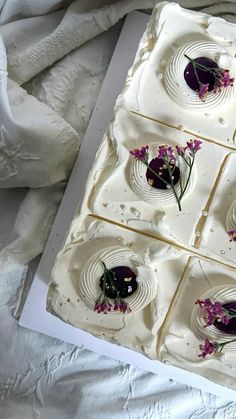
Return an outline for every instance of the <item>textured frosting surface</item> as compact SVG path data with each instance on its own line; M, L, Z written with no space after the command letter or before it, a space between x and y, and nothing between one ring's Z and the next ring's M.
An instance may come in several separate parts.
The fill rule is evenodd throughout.
M192 246L199 233L197 228L198 222L202 218L213 187L219 171L225 157L230 152L226 148L204 141L201 148L196 157L196 161L188 190L182 201L182 209L180 213L172 191L162 190L157 191L149 186L145 178L146 167L140 162L136 162L129 154L129 150L149 144L153 148L158 144L168 143L172 146L179 145L184 146L192 137L188 135L133 114L121 108L117 108L107 136L105 136L97 158L96 163L88 181L89 188L92 192L87 203L89 211L128 226L134 227L187 246ZM211 156L211 169L209 172L209 156Z
M141 39L134 64L129 72L126 84L119 98L119 103L128 109L169 124L175 127L181 127L196 134L225 143L235 145L235 121L234 112L236 100L236 90L235 86L223 90L217 94L210 93L206 101L202 103L196 93L191 90L184 81L183 72L188 62L183 53L188 53L193 58L206 55L222 65L227 65L233 77L236 73L236 61L235 57L236 39L236 26L219 18L215 18L208 15L183 9L172 3L162 3L156 7L148 25L147 30Z
M210 256L213 256L218 258L223 258L229 262L235 263L236 259L236 242L230 241L230 237L227 231L236 229L236 178L235 173L236 157L236 153L230 153L227 158L225 166L222 171L220 178L215 191L206 221L202 234L202 239L200 249Z
M160 347L160 357L162 361L190 370L206 377L218 383L231 387L235 389L236 360L235 343L226 345L222 352L202 359L198 357L199 351L199 344L202 343L205 337L221 342L232 339L232 336L226 335L213 326L209 328L199 327L199 313L195 306L195 301L206 297L216 301L225 301L234 300L236 295L236 272L225 267L201 260L202 259L194 258L190 261L181 285L176 296L167 321L164 326L163 337Z
M52 275L47 304L48 310L70 324L90 332L100 337L143 353L152 358L187 369L219 383L236 389L235 381L236 365L235 344L229 344L223 352L203 360L198 357L198 347L205 337L224 341L229 338L214 327L204 329L202 318L194 303L199 298L214 298L222 302L233 300L236 294L235 287L236 271L230 268L236 265L236 244L230 240L227 230L236 230L236 208L235 181L236 147L234 143L235 123L235 87L226 89L216 95L210 94L206 102L202 103L183 80L183 72L187 62L183 58L184 52L200 57L203 51L222 66L227 64L232 75L236 75L234 54L236 43L236 27L220 19L181 9L178 5L162 3L155 8L146 31L141 39L134 63L128 74L124 89L118 98L111 123L104 135L86 184L83 200L75 215L63 248L59 253ZM146 182L146 166L130 157L130 150L150 145L150 160L154 158L158 146L165 144L183 146L196 136L202 137L202 147L197 156L190 183L182 201L182 209L180 213L172 191L154 189ZM127 266L137 271L140 285L138 292L129 298L131 313L96 314L93 310L93 305L99 294L99 282L102 272L99 261L102 257L111 268L125 260ZM185 166L180 159L180 171L186 179ZM198 255L191 257L186 269L188 256Z
M47 304L48 310L74 326L88 331L100 337L144 353L152 358L157 359L156 348L158 331L163 321L183 271L187 258L184 254L156 240L123 229L108 223L98 221L91 217L87 217L81 225L80 230L71 228L70 234L75 233L73 240L60 251L52 275L52 279L49 290ZM102 272L98 263L101 257L111 267L117 264L119 258L124 261L132 267L135 265L138 271L139 283L138 298L134 298L134 293L130 305L133 311L128 314L115 313L109 314L98 314L93 311L92 297L96 298L97 285ZM86 274L86 284L83 278Z

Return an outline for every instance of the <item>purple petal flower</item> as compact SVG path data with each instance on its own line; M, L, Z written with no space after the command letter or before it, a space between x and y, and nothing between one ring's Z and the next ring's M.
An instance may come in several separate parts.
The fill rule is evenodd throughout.
M108 302L107 298L103 298L102 300L100 296L99 298L95 303L94 307L94 311L98 311L96 312L99 313L104 312L102 313L106 314L111 311L113 307L111 303L109 302Z
M166 145L162 145L164 146L159 146L157 152L157 158L166 159L170 164L174 164L176 160L176 158L175 151L173 147Z
M149 150L149 146L147 145L145 146L144 146L139 149L135 149L130 151L130 155L136 159L139 160L144 161L142 162L146 163L148 162Z
M231 230L227 231L228 234L230 238L230 241L236 241L236 229Z
M130 313L131 311L130 307L129 307L128 303L127 303L123 300L121 298L117 298L115 301L114 310L116 311L120 311L122 313Z
M186 149L187 149L192 153L190 154L194 154L201 149L201 147L202 141L198 140L199 139L195 139L193 140L189 140L191 141L187 142L187 146Z
M224 68L220 74L220 79L217 80L215 84L215 91L220 90L223 88L226 88L230 86L232 87L234 82L234 78L231 78L229 71L230 70L226 70Z
M211 354L216 352L218 348L218 344L215 342L211 342L207 337L204 342L204 343L199 345L199 348L201 352L198 356L204 358L208 355L212 355Z
M182 157L184 156L186 151L187 147L182 147L177 145L176 148L177 154Z
M209 299L205 299L207 300L198 300L194 303L197 304L201 307L203 314L204 319L206 322L205 327L215 324L213 323L216 321L222 322L222 323L227 325L228 324L230 319L227 315L227 311L223 308L221 303L219 302L213 302Z
M209 84L207 83L208 84L201 83L199 87L199 90L198 95L200 99L204 102L206 99L207 95L209 91L208 88L209 90Z

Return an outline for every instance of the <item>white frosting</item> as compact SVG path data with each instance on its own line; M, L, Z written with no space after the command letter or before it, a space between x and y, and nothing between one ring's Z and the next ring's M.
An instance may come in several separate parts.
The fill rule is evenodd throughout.
M152 358L157 359L156 347L158 331L164 319L182 274L187 259L185 255L158 241L126 230L105 222L98 221L91 217L87 217L82 222L79 216L71 226L67 242L59 253L52 274L52 278L49 289L47 304L47 309L53 314L57 315L64 321L108 340L144 353ZM102 257L108 267L125 263L125 265L137 270L139 283L137 291L127 299L132 310L129 314L97 313L92 310L97 296L99 278L102 273L97 257Z
M191 177L187 193L181 203L182 211L180 212L172 191L164 190L158 190L149 186L146 180L146 166L142 163L133 159L128 151L148 144L167 143L173 147L177 144L183 146L193 137L133 114L121 108L117 108L109 131L109 137L105 136L97 156L96 163L90 175L86 188L88 192L84 199L84 210L97 214L111 220L155 234L157 237L161 237L189 246L193 245L196 237L198 223L201 218L220 167L228 150L208 142L203 142L202 149L196 154L195 169ZM211 156L211 169L209 172L209 156ZM155 147L151 146L151 160Z
M210 94L203 104L183 82L183 70L187 63L182 58L184 51L195 56L202 56L202 51L221 65L229 67L231 74L235 74L236 29L222 20L182 9L178 5L165 3L156 5L146 32L141 40L135 60L122 93L118 99L112 122L104 136L86 184L84 197L70 228L65 244L59 253L52 275L47 304L48 310L70 324L122 345L144 353L150 357L188 369L224 385L235 388L236 362L235 345L231 344L221 353L204 360L198 357L198 347L204 337L229 339L215 328L202 329L202 317L193 302L205 295L224 301L234 297L236 272L220 264L193 257L185 273L186 254L163 243L168 241L189 250L196 246L195 251L230 265L236 264L236 243L230 242L226 229L235 227L236 202L235 181L236 153L229 152L229 144L234 150L233 137L235 129L234 115L235 87L226 89L216 95ZM131 157L129 151L146 145L150 146L152 159L157 143L184 146L192 137L186 130L205 136L211 141L203 140L202 149L197 153L195 168L180 212L172 192L167 190L161 191L148 186L145 178L146 166ZM102 257L109 267L124 263L137 271L139 282L138 290L128 299L132 311L128 314L98 314L92 310L100 291L98 281L102 274L101 265L98 261ZM181 161L180 170L186 180L186 169ZM139 234L143 232L152 233L157 239ZM95 220L96 216L102 217L109 222ZM185 275L177 291L176 290L184 271ZM155 122L152 118L160 120L166 124ZM124 228L118 227L115 223L123 224ZM132 226L137 232L127 229Z
M221 65L229 65L231 75L235 76L236 61L235 57L236 43L236 26L226 22L222 19L184 9L173 3L162 3L156 7L148 25L147 29L140 42L135 61L128 74L127 81L119 98L118 104L128 109L164 122L177 128L181 127L194 133L224 143L234 145L235 121L235 115L234 106L230 106L236 99L236 82L233 88L229 87L216 94L210 93L205 102L200 101L195 93L188 86L183 77L183 72L188 60L181 54L187 51L194 55L193 58L204 55L202 51L211 58L216 58Z
M236 157L236 153L230 153L226 160L226 162L213 197L202 233L200 248L201 251L212 257L226 260L232 264L236 264L236 242L231 242L227 231L236 228L235 219L236 191L235 186L236 178L235 173Z
M222 266L195 258L191 259L180 287L176 295L168 318L164 325L163 338L160 344L160 357L163 362L167 362L196 373L216 382L236 389L235 377L236 371L236 361L235 344L229 344L224 347L223 351L213 355L208 355L204 360L198 356L200 352L199 345L203 343L205 336L220 342L233 339L233 335L227 335L212 327L201 328L199 322L202 320L195 305L195 300L210 297L215 301L228 301L234 299L236 295L235 286L236 274L235 270L228 269Z
M187 110L192 110L202 112L209 111L214 109L222 111L225 106L232 104L236 97L235 89L236 91L235 83L232 88L223 89L217 93L211 91L204 102L199 98L197 93L188 86L184 78L184 71L189 62L189 60L184 56L185 54L192 58L202 57L206 56L216 62L227 65L222 67L230 70L232 77L236 78L236 69L232 59L223 48L216 44L211 42L199 41L195 41L186 44L177 49L168 62L164 74L164 82L167 92L173 101Z

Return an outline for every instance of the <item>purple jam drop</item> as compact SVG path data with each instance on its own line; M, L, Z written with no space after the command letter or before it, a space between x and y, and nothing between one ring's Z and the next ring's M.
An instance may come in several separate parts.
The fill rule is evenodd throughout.
M163 169L159 169L164 166L163 165L164 163L162 158L155 158L150 161L149 166L167 182L170 184L170 176L168 172L167 168ZM152 173L152 171L148 168L146 172L146 177L147 181L152 182L152 187L159 189L167 189L166 184L160 179ZM180 171L179 169L176 165L172 175L173 177L172 181L173 181L174 186L179 180L180 176ZM174 166L175 165L170 165L171 169L172 170Z
M194 68L191 62L189 62L184 71L184 77L186 82L191 89L195 91L199 91L199 83L196 76L194 69ZM198 69L196 68L197 75L199 79L202 84L209 84L208 92L214 89L215 82L216 80L214 74L206 70L202 69ZM200 57L195 59L195 61L200 64L211 68L219 68L217 64L217 63L210 59L205 57Z
M236 334L236 317L235 317L231 319L230 318L228 325L226 325L221 322L216 321L214 322L214 326L219 330L227 334L234 335ZM231 310L236 312L236 301L235 301L227 303L223 304L222 303L222 307L226 309Z
M112 281L106 278L106 283L105 294L108 298L115 299L117 296L118 298L117 291L118 290L120 298L125 298L131 296L137 289L138 285L136 279L136 275L129 267L123 266L118 266L111 269L114 274L113 280L116 287L113 287ZM99 287L103 290L104 280L104 275L102 275L100 279Z

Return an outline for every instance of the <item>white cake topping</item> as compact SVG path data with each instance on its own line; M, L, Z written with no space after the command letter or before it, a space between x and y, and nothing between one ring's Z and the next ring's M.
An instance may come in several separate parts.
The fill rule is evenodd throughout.
M235 112L236 90L235 86L226 88L217 94L210 93L204 103L200 101L197 94L188 87L184 80L183 72L188 60L182 55L190 50L191 58L195 58L204 55L203 51L207 57L217 59L222 66L228 66L233 77L235 76L236 60L235 56L236 44L236 25L226 22L222 19L213 17L205 14L183 9L173 3L162 3L157 5L151 17L147 29L140 42L134 63L129 72L127 80L119 99L118 103L126 108L176 127L182 127L198 136L202 136L235 146L234 136L235 128Z
M76 224L71 225L69 236L75 238L64 246L57 256L57 260L53 270L51 283L49 289L47 304L47 309L68 323L106 339L144 353L152 358L157 359L156 347L158 331L163 321L182 274L187 259L185 255L158 241L118 227L108 223L98 221L91 217L87 217L80 225L80 230L76 229ZM106 314L94 312L93 307L98 294L99 277L102 272L99 262L102 256L109 268L121 263L137 269L138 275L138 290L125 300L130 302L131 313L125 314Z
M162 3L156 6L146 31L141 40L134 64L130 70L125 86L117 101L112 122L104 136L86 184L84 197L80 208L74 218L64 245L57 258L49 290L47 308L66 322L101 337L144 353L150 357L185 368L217 382L235 388L236 363L235 342L226 345L223 351L205 359L199 358L199 346L205 337L223 342L230 338L213 326L204 328L202 315L195 303L197 299L208 298L225 303L236 299L236 271L228 267L236 265L236 243L230 240L227 230L234 230L236 225L236 199L235 184L236 180L235 107L236 87L228 87L217 93L210 92L204 103L186 84L183 73L189 61L183 55L188 54L193 58L207 56L223 68L229 69L231 78L236 75L235 66L236 26L225 22L221 19L181 9L177 4ZM202 136L202 146L198 153L188 188L181 203L181 212L173 194L169 189L158 189L147 183L146 172L147 168L142 162L131 157L130 151L148 145L150 151L149 162L155 157L156 149L161 144L184 147L194 137ZM99 283L102 273L101 258L110 268L124 263L137 273L138 289L132 296L128 297L131 313L107 314L94 312L93 307L100 292ZM180 170L184 184L189 173L180 157ZM186 268L187 256L186 250L200 256L191 258ZM177 182L176 191L181 187Z
M231 270L211 262L207 262L197 258L193 258L190 262L186 271L180 287L176 295L168 318L164 325L162 333L162 340L159 346L161 360L172 364L196 373L216 382L230 387L236 389L235 377L236 371L236 348L235 343L230 343L224 347L222 352L217 352L216 354L208 355L204 358L199 357L200 352L199 345L203 344L205 336L219 343L236 338L236 335L227 335L219 331L213 326L201 328L200 323L203 322L195 305L197 299L210 298L214 301L226 302L234 300L236 296L236 288L235 286L236 274L235 270Z

